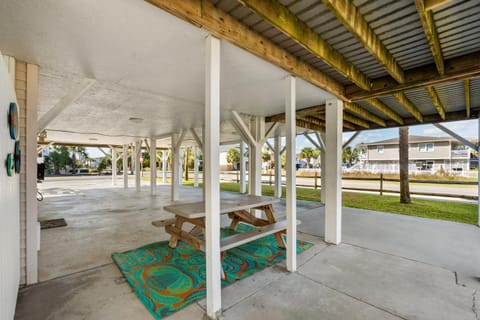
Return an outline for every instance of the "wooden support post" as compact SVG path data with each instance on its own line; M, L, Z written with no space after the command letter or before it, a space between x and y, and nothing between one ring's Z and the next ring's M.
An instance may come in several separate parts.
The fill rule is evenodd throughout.
M336 99L327 100L326 107L326 172L321 174L325 176L325 182L328 186L325 191L325 241L329 243L336 244L341 243L342 206L341 195L341 166L342 142L343 102Z
M287 188L286 195L287 236L287 262L286 260L287 269L291 272L296 271L296 203L296 80L293 76L288 76L286 80L285 112L286 116L286 144L287 148L286 175Z
M156 163L157 159L156 150L157 150L156 143L156 139L152 137L150 140L150 170L151 168L150 177L150 189L151 195L155 195L156 194L157 174L157 168Z
M245 142L242 140L240 143L240 193L245 194L246 192L246 168L245 155L246 149Z
M318 177L318 173L319 172L315 171L314 182L314 188L315 190L318 189L318 185L317 181Z
M384 178L383 180L384 176L383 178L383 173L381 173L380 176L380 195L383 196L383 184Z
M222 273L220 250L220 192L219 173L220 119L220 40L210 35L206 38L206 85L205 100L204 163L205 208L206 216L205 244L206 260L206 268L207 296L206 300L207 310L207 316L211 319L217 319L221 314L221 271Z
M171 150L172 154L171 181L171 197L172 201L177 201L179 198L179 182L178 184L179 179L178 177L180 173L180 153L179 149L175 147L175 145L180 135L176 134L172 134L172 142L171 140L172 148Z
M123 155L122 153L123 158L122 167L123 173L124 189L127 189L128 187L128 147L129 146L124 144L123 147Z
M136 191L139 192L141 191L141 186L140 167L141 145L141 140L137 140L135 143L135 179Z

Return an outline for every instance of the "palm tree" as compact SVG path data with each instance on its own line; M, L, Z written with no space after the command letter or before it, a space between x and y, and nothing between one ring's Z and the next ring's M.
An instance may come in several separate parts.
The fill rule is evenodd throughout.
M302 149L299 155L300 158L302 159L306 159L309 169L310 167L310 162L312 157L314 157L314 150L310 147L306 147Z
M409 160L408 147L408 132L409 126L399 127L399 155L400 177L399 175L400 181L400 203L408 204L411 203L409 188L408 164Z

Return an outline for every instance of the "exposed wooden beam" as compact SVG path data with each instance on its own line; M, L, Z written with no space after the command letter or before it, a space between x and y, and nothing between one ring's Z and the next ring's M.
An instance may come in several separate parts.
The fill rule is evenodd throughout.
M300 119L296 119L296 126L298 127L307 129L315 131L325 131L325 126L316 125L306 121L304 121Z
M445 110L443 105L434 87L432 85L431 87L427 87L426 89L432 100L432 101L440 116L444 121L445 117Z
M297 116L303 116L321 114L325 114L325 105L317 105L319 106L315 106L306 108L299 110L296 111Z
M317 118L310 116L297 116L296 118L299 120L313 124L317 126L319 126L325 128L325 121L322 119Z
M415 4L427 39L439 74L442 75L445 73L445 69L443 60L443 56L434 20L432 11L426 11L424 0L415 0Z
M450 59L444 61L445 67L445 74L439 75L435 64L420 67L405 71L405 84L398 84L391 76L381 77L373 80L372 91L365 91L360 89L355 85L350 85L346 86L347 101L355 102L364 100L369 98L373 98L390 95L395 92L406 91L419 88L464 80L480 76L480 52L476 52L466 55Z
M411 114L420 122L423 122L423 117L419 110L416 107L406 96L403 92L398 92L393 94L393 95L404 108Z
M358 105L353 103L345 102L344 103L344 109L361 117L378 125L385 127L387 125L386 124L385 120L370 112Z
M351 0L323 0L324 5L328 7L337 18L362 44L384 67L389 74L397 81L400 83L404 83L404 72L393 56L383 44L380 39Z
M344 112L343 117L344 122L346 121L359 126L366 128L370 128L370 126L367 121L363 120L349 114Z
M470 80L465 80L464 83L465 98L466 108L466 114L467 118L470 117L471 104L470 85Z
M423 115L423 122L421 123L414 117L403 118L405 126L410 126L424 124L430 124L449 121L456 121L470 119L474 119L478 120L478 115L480 115L480 108L475 108L471 110L471 115L467 118L465 115L465 111L461 110L462 111L446 112L445 119L442 119L438 113L427 115ZM392 120L387 120L387 128L393 128L402 126ZM350 131L354 131L365 130L364 128L358 126L353 130L347 129L346 132ZM370 129L376 129L383 128L376 124L372 123Z
M356 66L349 61L305 23L301 20L286 7L276 0L268 0L264 1L252 0L240 0L238 1L247 7L305 48L328 64L363 89L368 91L371 87L371 83L367 76L360 71Z
M200 28L204 29L217 37L232 43L237 46L285 70L291 74L296 76L335 95L339 98L345 100L345 97L343 85L331 77L323 73L284 50L265 37L257 33L248 27L220 9L215 7L210 1L194 0L145 0L148 2Z
M453 0L425 0L424 3L424 7L426 11L429 11L437 8L438 7L448 3L452 1Z
M403 121L402 117L395 112L389 107L378 99L366 99L365 101L373 107L380 112L384 114L391 119L402 125Z

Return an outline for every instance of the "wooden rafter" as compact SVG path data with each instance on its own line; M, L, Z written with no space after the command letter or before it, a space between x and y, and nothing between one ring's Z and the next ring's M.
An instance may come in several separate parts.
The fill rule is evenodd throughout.
M344 112L343 115L344 124L346 121L358 126L365 128L370 128L370 126L367 121L361 119L349 114Z
M452 1L453 0L425 0L424 3L424 7L426 11L429 11L441 6Z
M365 101L377 110L385 115L399 124L403 125L403 121L402 117L395 112L389 107L378 99L366 99Z
M354 85L350 85L346 86L346 93L348 100L352 102L361 101L367 99L390 95L395 92L406 91L429 86L460 81L480 76L480 51L450 59L444 61L445 71L445 75L439 75L435 64L420 67L405 71L405 78L406 82L403 84L399 84L390 76L373 79L372 91L365 91L360 89Z
M299 110L296 112L297 116L304 116L311 115L324 114L326 109L325 105L318 105L320 106L315 106L306 108Z
M318 126L325 127L325 123L324 119L322 119L310 116L297 116L296 118L299 120L311 123Z
M466 116L469 117L470 117L471 104L470 85L470 79L469 81L468 79L464 81L465 100L466 106Z
M353 103L345 102L344 105L344 109L361 117L378 125L383 127L387 126L385 120L370 112L358 105Z
M404 72L393 56L384 45L357 8L351 0L323 0L323 2L342 23L362 44L384 67L393 78L400 83L404 83Z
M393 94L393 95L404 108L413 116L420 122L423 122L423 117L419 110L415 107L415 106L406 96L403 92L398 92Z
M265 37L257 33L248 27L220 9L215 7L210 1L194 0L145 0L153 5L170 13L196 26L206 30L216 37L223 39L261 58L312 84L332 93L342 100L346 100L343 85L331 77L323 73L284 50Z
M238 1L247 7L305 48L328 64L363 89L368 91L371 87L371 83L367 76L363 73L353 64L342 55L305 23L301 20L286 7L276 0L261 1L255 0L240 0Z
M445 73L445 69L444 65L443 56L435 24L432 11L426 11L424 0L415 0L415 4L427 39L439 74L442 75Z
M431 87L427 87L426 89L431 98L434 105L438 112L438 113L443 120L445 120L445 110L443 105L434 87L432 85Z

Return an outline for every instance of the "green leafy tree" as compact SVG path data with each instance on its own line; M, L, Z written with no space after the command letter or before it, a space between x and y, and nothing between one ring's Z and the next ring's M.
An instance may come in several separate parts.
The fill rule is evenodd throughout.
M109 166L111 166L111 159L108 157L103 157L98 166L98 172L100 173L104 170Z
M47 170L56 174L60 174L60 170L65 168L66 166L71 164L72 160L70 157L69 149L64 146L55 146L49 153L49 154L45 159L45 165Z
M349 166L353 165L354 163L358 162L358 151L357 149L353 149L349 146L350 147L345 148L342 153L342 162L344 163L348 163Z
M308 165L309 168L310 166L311 158L315 157L314 156L314 149L310 147L306 147L302 149L299 155L300 159L304 159L307 161Z
M236 148L232 148L228 150L227 155L227 162L233 165L233 164L237 164L236 165L240 163L240 152Z

